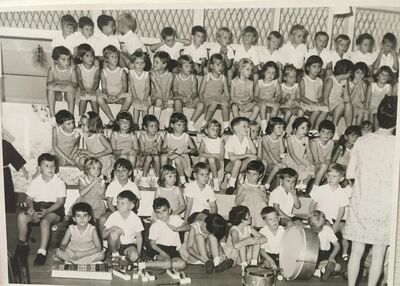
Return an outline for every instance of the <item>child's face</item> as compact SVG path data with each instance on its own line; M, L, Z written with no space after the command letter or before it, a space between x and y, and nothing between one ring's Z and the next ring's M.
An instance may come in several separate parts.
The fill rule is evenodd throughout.
M307 122L303 122L295 131L295 134L301 137L303 137L307 135L309 131L308 125Z
M367 53L371 52L372 48L372 43L370 39L365 39L360 43L359 48L362 53Z
M90 52L88 52L83 55L82 60L83 64L90 66L92 66L94 63L94 54Z
M130 201L126 198L117 197L117 210L122 213L126 213L131 211L135 206L135 204L134 203Z
M347 51L349 47L350 42L349 41L340 39L341 40L338 40L335 44L336 52L339 53L343 53L347 52Z
M383 71L378 75L377 79L378 83L385 84L389 81L390 77L390 74L388 72L384 71Z
M157 218L161 220L161 221L168 222L170 215L170 208L167 207L167 206L163 206L159 208L155 210L154 209Z
M249 78L251 76L252 72L252 66L249 64L247 64L243 66L241 70L241 75L246 78Z
M309 75L316 77L318 76L321 71L322 67L323 66L319 63L315 63L311 65L308 68Z
M188 75L192 73L193 69L193 64L189 62L183 62L181 69L181 72L186 75Z
M123 35L129 31L129 27L126 25L121 21L120 20L117 24L117 29L118 33L124 34Z
M213 64L209 65L211 66L211 70L217 74L221 74L224 70L224 62L222 61L216 60Z
M248 45L253 45L253 44L255 40L255 35L253 33L249 32L242 34L242 38L243 44Z
M63 69L65 69L69 67L70 65L70 55L65 55L61 54L57 60L56 63L57 61L58 66L62 68Z
M296 30L296 32L295 30L291 36L292 36L292 41L297 45L302 44L304 40L304 31L300 30Z
M279 49L281 43L281 39L278 38L273 35L270 35L269 37L268 44L271 49L275 50Z
M173 124L171 124L171 126L174 132L178 133L179 134L183 133L186 129L186 122L182 121L179 121Z
M354 133L347 135L345 135L345 138L348 143L348 144L353 145L354 145L354 144L358 138L358 135Z
M285 129L284 125L275 125L274 127L273 134L274 132L276 136L277 135L278 137L282 135Z
M220 130L221 131L219 126L215 124L210 124L207 129L207 133L208 137L212 138L213 139L217 138L220 134Z
M291 71L286 74L284 78L285 78L286 83L291 85L295 83L296 83L297 73L295 71Z
M129 130L130 126L130 121L126 119L122 119L122 118L118 120L118 123L120 127L120 131L127 132Z
M192 36L193 42L194 44L198 45L202 45L204 43L205 39L205 34L201 32L197 32Z
M246 225L251 225L252 223L252 218L250 214L251 213L247 213L245 218L243 219L242 223L244 223Z
M355 71L354 74L354 80L355 82L359 82L363 80L365 77L365 73L361 70L359 69Z
M48 161L44 160L40 163L39 167L41 175L46 178L51 178L55 175L55 171L56 167L55 166L55 162L53 161Z
M319 137L323 142L326 142L333 138L334 133L330 130L324 128L318 133L320 134Z
M344 177L340 175L337 171L333 170L328 170L327 175L327 180L329 185L338 185L344 178Z
M153 63L153 69L156 71L162 71L166 70L167 64L162 61L159 57L155 57Z
M150 134L154 135L158 132L159 126L160 125L156 122L148 122L147 127L145 127L145 130Z
M114 173L118 181L124 181L128 180L130 175L131 175L132 171L131 171L126 168L122 166L118 166L115 170L114 168Z
M167 186L171 186L175 185L177 178L176 173L174 172L167 172L165 175L165 183Z
M279 217L277 213L276 212L272 212L267 214L266 214L262 216L262 217L264 221L269 227L270 229L274 230L278 229L279 225Z
M361 130L361 132L362 136L372 132L372 125L370 124L366 125L364 125Z
M198 184L199 183L201 185L206 185L209 181L209 170L207 169L201 169L196 173L194 173L194 177Z
M166 36L164 40L164 43L169 47L173 47L175 44L175 40L176 42L175 36Z
M235 134L239 136L243 136L244 137L249 135L249 129L248 122L244 121L240 121L233 129L234 133Z
M110 65L115 67L118 66L119 59L119 55L116 53L110 53L107 57L107 63Z
M219 36L217 37L217 41L221 46L225 47L231 44L231 38L229 34L230 33L224 32L220 32Z
M253 125L249 127L250 137L253 141L254 140L258 137L260 133L261 127L257 125L258 126Z
M284 189L288 191L293 190L295 186L297 178L296 177L292 177L284 176L281 180L281 184Z
M71 23L67 23L63 22L61 26L62 32L64 35L68 36L74 33L74 25L70 24Z
M269 67L265 70L264 75L264 77L266 81L273 81L276 75L276 72L275 68L271 67Z
M112 21L111 20L108 24L102 27L102 31L105 35L109 36L114 34L115 28L115 23Z
M94 177L98 177L100 175L101 171L101 167L100 163L92 163L92 165L86 170L88 174L89 175Z
M326 48L328 41L328 37L324 36L325 35L322 35L318 36L315 40L315 48L319 50L321 50L325 48Z
M81 227L85 227L89 222L91 218L91 217L87 212L81 211L77 211L73 217L73 221L79 226Z
M62 126L63 129L68 132L72 132L73 131L75 127L75 123L74 119L69 119L71 120L64 121L61 126Z
M394 44L390 41L385 40L382 44L382 47L385 52L388 53L394 48Z
M82 27L81 30L82 33L85 38L88 38L92 36L94 31L94 27L92 26L86 25Z
M258 181L260 177L260 173L258 171L254 170L248 170L246 173L246 178L248 182L248 183L253 184L257 184Z
M146 64L143 58L136 58L133 63L133 69L136 71L141 71L139 72L143 71L146 65Z

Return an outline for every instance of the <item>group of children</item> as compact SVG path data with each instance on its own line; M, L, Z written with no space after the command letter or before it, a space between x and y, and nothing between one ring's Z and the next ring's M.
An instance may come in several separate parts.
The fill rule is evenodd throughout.
M65 211L72 221L54 258L73 263L90 263L104 260L102 241L106 240L113 264L118 265L122 256L133 262L140 261L137 267L174 268L184 269L187 264L203 264L207 273L224 271L235 264L244 266L261 264L279 270L279 252L285 227L308 224L318 234L320 245L318 264L325 280L337 269L336 257L342 247L343 260L348 261L349 243L342 238L340 245L336 234L341 232L345 222L345 210L352 192L344 179L351 150L357 138L375 129L377 108L384 95L396 95L398 67L397 41L392 33L385 34L379 54L372 53L374 39L367 32L358 36L356 52L347 53L350 43L349 36L339 35L335 40L335 50L326 50L329 37L324 31L314 34L314 49L306 50L307 31L300 25L293 26L287 43L283 45L283 36L275 30L269 34L267 47L257 51L255 45L259 35L253 27L246 27L242 33L242 44L233 51L231 31L225 27L218 29L216 37L218 43L209 50L205 49L206 31L202 26L192 27L192 41L177 38L175 29L168 27L161 30L162 42L148 48L155 53L151 62L146 48L135 33L136 21L130 14L121 14L116 21L110 16L102 15L96 21L102 35L93 36L93 20L83 16L78 23L80 31L75 33L77 22L68 14L61 21L62 33L53 41L55 66L50 67L47 86L50 111L57 124L53 129L53 154L42 154L38 160L40 173L32 182L27 192L27 211L18 215L18 252L27 253L28 224L40 221L42 237L35 264L41 265L45 262L51 226L63 218L66 193L65 185L56 174L59 165L77 165L84 173L78 184L80 196L71 209ZM144 224L136 214L141 200L139 188L155 188L151 224L148 236L143 238ZM235 206L230 210L228 223L218 212L216 194L225 181L228 195L236 192ZM307 223L293 212L301 207L298 191L310 192L311 201ZM196 144L187 131L195 131L194 124L204 112L200 144ZM111 135L105 136L103 123L99 115L99 106L110 120ZM68 101L68 110L55 111L55 101L60 94ZM160 131L160 116L163 109L168 110L167 131ZM76 128L73 114L75 99L79 100L80 128ZM109 103L121 103L121 110L114 119ZM347 127L339 139L337 127L343 116ZM222 124L212 117L219 107L222 112ZM184 108L195 109L189 121L183 113ZM89 100L93 111L85 112ZM291 135L285 128L291 121ZM145 255L150 259L144 261L138 259ZM128 110L133 104L133 116ZM333 140L336 135L339 140L336 145ZM116 26L119 36L114 35Z

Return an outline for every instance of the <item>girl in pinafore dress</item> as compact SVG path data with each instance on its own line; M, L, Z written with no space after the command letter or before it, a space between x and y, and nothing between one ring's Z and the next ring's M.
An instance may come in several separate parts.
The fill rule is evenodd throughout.
M113 150L111 145L104 135L103 132L103 124L99 115L91 111L86 114L87 122L87 135L85 139L85 144L84 149L79 150L80 155L78 162L78 168L83 169L86 158L92 157L96 158L101 162L102 166L101 173L109 179L113 168L114 159L112 154Z
M255 98L260 104L260 109L261 127L264 133L267 126L267 122L268 110L272 109L270 113L270 117L276 117L279 111L282 91L281 86L278 80L279 76L279 69L276 63L271 61L267 61L264 65L261 70L261 74L263 79L258 80L255 89Z
M224 60L221 54L215 54L210 57L209 63L209 73L203 77L200 88L199 92L200 98L205 105L206 110L203 124L202 131L206 125L212 118L217 108L220 107L222 111L222 115L223 123L224 133L231 133L229 126L230 124L229 118L230 112L229 108L230 100L230 96L226 78L223 74L224 72Z
M186 207L186 203L181 189L179 186L178 174L176 169L172 166L167 164L162 167L161 172L160 179L159 177L158 187L155 192L155 198L162 197L167 199L170 205L170 209L172 210L172 215L180 215L184 211Z
M121 111L125 111L128 110L132 102L132 96L128 92L127 73L126 68L119 67L119 59L120 53L115 46L109 45L103 49L103 55L106 63L103 68L100 74L101 82L101 91L98 91L97 100L100 107L110 120L108 126L112 127L114 123L115 119L108 104L121 104Z
M192 173L191 162L189 154L193 154L197 153L197 148L193 141L193 139L185 132L187 124L187 119L185 115L181 113L173 113L170 120L170 128L172 132L165 135L164 141L162 146L162 150L163 154L161 158L161 165L165 165L168 161L172 161L174 163L179 175L179 179L181 184L186 184L186 177L190 178Z
M325 79L323 87L323 97L328 99L328 104L329 110L332 116L332 121L337 128L340 118L344 115L346 126L350 126L352 123L353 113L353 109L349 95L348 80L350 76L353 65L351 61L345 59L337 62L334 67L333 74L326 79Z
M361 127L357 126L352 125L352 126L347 127L343 135L339 139L337 148L334 152L332 158L332 163L337 163L341 165L346 169L347 169L348 162L350 158L350 153L353 146L356 141L361 135Z
M78 185L80 197L76 200L74 204L82 202L88 203L92 207L93 211L93 215L96 220L100 218L100 216L106 212L106 206L104 201L105 197L104 198L106 188L105 181L101 174L102 166L101 162L95 158L89 158L85 160L84 167L84 176L80 177L78 181Z
M132 67L129 72L129 82L130 90L132 95L133 115L133 121L137 129L139 119L141 113L143 117L148 114L148 110L151 105L150 100L150 77L149 72L144 70L146 66L146 64L149 60L146 54L141 51L137 51L132 54L130 61Z
M253 82L249 78L251 77L254 66L251 60L246 58L242 58L238 64L238 76L231 81L231 106L233 117L235 118L240 116L239 112L251 113L248 118L251 122L257 118L260 109L254 101L253 88Z
M54 66L50 66L48 71L47 80L47 101L49 108L50 112L50 116L54 122L51 123L55 124L55 105L56 99L60 100L58 95L56 97L56 92L61 93L61 95L65 94L65 96L68 106L68 111L73 114L74 112L75 97L77 85L76 71L71 65L71 54L69 50L64 46L60 46L53 49L52 54L52 58L54 61Z
M282 74L283 78L283 82L281 83L282 93L282 97L281 104L280 108L282 109L284 116L284 121L289 123L292 116L299 117L304 116L304 112L300 106L300 93L299 86L297 82L297 69L292 64L288 64L284 66Z
M269 190L272 182L279 170L288 167L282 162L282 158L286 155L285 152L284 139L286 123L282 118L278 117L271 117L268 123L267 127L265 131L265 135L262 140L263 148L263 159L266 159L267 163L267 168L268 176L265 185L264 185L267 190Z
M300 88L300 92L301 106L303 110L311 113L309 117L312 131L316 136L317 132L316 130L321 122L326 119L329 111L328 106L326 100L322 95L323 82L318 76L321 71L323 63L321 58L318 56L310 56L307 60L305 64L305 76L301 79L299 84Z
M292 124L293 134L286 139L286 143L288 151L288 156L285 156L282 161L286 166L295 170L298 174L298 179L299 183L295 187L304 191L309 181L315 174L315 169L313 164L311 163L309 141L308 137L307 137L309 129L311 125L310 121L304 117L297 117Z
M188 123L188 130L192 132L196 131L194 124L199 118L203 112L204 108L204 103L199 100L198 93L198 82L197 78L193 73L193 68L194 64L192 58L188 55L183 55L178 58L178 63L180 70L178 74L174 76L173 87L172 85L173 92L174 108L175 112L183 113L183 108L195 109Z
M157 118L153 115L146 115L143 119L143 125L144 131L139 136L139 141L141 153L142 157L144 161L143 166L143 176L140 180L141 186L147 188L149 187L148 176L149 171L151 166L153 166L156 178L154 179L158 180L160 173L161 164L160 163L161 148L163 140L161 135L159 131L159 122Z
M134 127L132 115L126 111L121 111L116 118L116 122L113 129L110 139L111 144L115 158L116 159L120 158L124 158L128 160L132 163L133 168L135 168L138 155L140 150L139 147L139 143L134 131Z
M97 90L99 86L100 78L100 72L98 67L94 65L95 59L94 55L95 53L93 49L90 45L86 44L82 44L78 46L77 53L78 57L76 59L76 71L79 90L78 92L79 104L79 115L81 116L86 112L87 104L88 100L91 105L92 111L99 113L99 107L97 101Z
M367 93L367 101L366 105L369 110L370 121L372 121L374 125L375 131L378 127L378 122L376 116L378 107L383 98L387 95L391 95L391 87L390 82L393 76L392 70L388 66L384 66L379 68L375 75L375 82L371 84L368 88Z
M359 126L364 121L369 120L369 112L366 106L366 99L368 82L367 77L368 79L368 66L363 62L359 62L355 64L354 63L353 67L349 82L349 92L351 100L353 107L353 124Z

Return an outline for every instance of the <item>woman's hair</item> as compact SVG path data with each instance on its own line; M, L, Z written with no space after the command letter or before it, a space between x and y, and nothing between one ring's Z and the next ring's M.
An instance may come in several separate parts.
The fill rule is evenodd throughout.
M275 69L275 75L274 80L278 79L279 77L279 68L277 64L273 61L267 61L262 67L260 71L261 77L262 78L264 78L264 74L268 68L272 68Z
M388 84L389 82L390 84L392 80L394 75L393 72L390 67L386 66L383 66L379 68L374 75L374 80L377 81L380 74L380 73L385 72L389 74Z
M149 123L154 122L156 122L159 126L159 121L156 116L149 114L151 115L146 115L144 116L142 126L147 128Z
M178 174L176 168L175 169L172 165L166 164L164 165L163 165L160 171L160 176L158 180L158 185L162 187L165 187L165 178L168 173L174 173L176 176L176 182L175 180L174 186L179 186Z
M321 66L323 65L323 61L319 56L313 55L309 57L308 58L306 61L304 69L305 73L308 75L308 69L311 65L316 64L320 64Z
M207 124L205 130L207 133L208 128L214 125L218 127L216 128L219 128L219 137L221 134L222 126L220 122L215 119L211 119Z
M369 39L371 43L371 47L372 49L375 43L375 41L372 35L368 33L363 33L359 35L356 40L356 45L361 45L362 42L367 39L368 41Z
M318 233L319 232L320 232L325 224L326 218L324 213L318 210L317 210L310 214L310 215L308 218L308 222L310 226L311 229Z
M86 116L88 119L88 129L89 133L101 133L103 130L103 124L99 114L96 113L92 111L88 111Z
M186 124L187 126L188 121L186 117L183 113L176 112L172 114L170 118L170 125L169 132L171 133L173 132L172 125L178 122L182 122Z
M267 135L268 135L272 134L276 125L283 125L285 129L286 125L285 121L282 118L278 117L271 117L269 121L265 131Z
M68 48L67 48L63 46L57 46L59 47L55 47L52 51L52 56L51 56L54 61L56 61L61 57L59 56L63 55L71 56L71 53Z
M242 70L246 65L250 65L252 70L254 68L254 64L253 63L250 59L246 58L243 58L239 61L238 66L238 75L239 77Z
M397 96L385 96L383 100L381 102L378 108L377 113L377 117L378 123L380 128L388 129L392 128L396 126L397 116Z
M90 217L90 219L89 223L93 225L95 225L94 219L93 216L93 210L90 204L89 204L85 202L78 202L72 206L72 217L70 223L71 224L76 224L76 222L74 222L72 218L75 217L76 213L79 212L83 212L87 213Z
M99 164L100 166L100 172L103 166L101 162L96 158L92 157L90 157L88 158L84 161L84 173L87 174L89 169L95 164Z
M333 72L333 75L342 75L350 73L352 70L353 64L350 60L344 59L342 60L340 60L335 64Z
M206 226L206 228L208 232L216 237L219 242L226 234L227 230L227 223L226 221L221 215L217 214L209 214L205 220Z
M238 206L234 206L229 212L229 221L232 225L236 226L242 223L243 219L244 221L246 217L249 213L250 214L248 207L240 205Z
M283 68L283 73L282 71L283 77L283 78L282 82L286 82L286 81L285 77L289 75L289 73L294 72L296 76L295 75L296 81L297 83L297 70L294 66L293 64L286 64Z
M133 133L135 132L133 118L130 112L126 111L120 111L117 116L115 122L115 124L113 128L113 131L118 132L120 132L120 129L119 120L123 119L129 121L129 128L127 132L128 133Z
M346 140L345 136L352 135L354 134L355 135L361 136L361 128L358 126L352 125L348 127L345 130L344 134L340 137L338 141L337 148L341 147L341 155L343 155L346 149L345 143L346 145Z
M95 52L93 48L88 44L82 44L77 47L77 55L74 59L74 62L77 66L77 64L81 64L83 62L82 57L89 53L93 55L94 57L95 53Z
M311 123L308 118L303 117L299 117L297 118L293 121L292 126L293 131L297 130L299 126L306 122L307 123L307 127L309 128L311 127Z
M363 78L367 78L368 77L369 69L366 63L362 62L358 62L353 65L351 74L350 79L351 80L355 79L354 78L355 73L357 70L361 70L364 73L365 77Z

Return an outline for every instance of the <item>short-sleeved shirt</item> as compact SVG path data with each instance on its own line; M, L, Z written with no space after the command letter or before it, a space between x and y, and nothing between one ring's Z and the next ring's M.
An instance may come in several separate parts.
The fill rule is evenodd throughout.
M301 44L294 48L293 43L289 42L282 46L281 51L282 58L284 62L282 63L285 64L292 64L296 67L294 68L300 69L302 68L304 63L304 59L307 53L307 47L305 44Z
M364 62L367 66L371 66L374 62L377 56L372 53L363 53L359 50L356 51L352 52L350 55L350 59L353 63L354 64L358 62Z
M259 54L255 47L253 46L248 50L246 51L243 45L239 45L241 46L238 46L235 52L234 62L238 62L243 58L247 58L251 60L255 66L259 65L260 61L259 58Z
M128 31L126 34L117 36L120 43L124 43L126 49L129 54L131 54L135 52L136 50L140 49L145 52L146 51L146 47L145 46L138 35L137 34L132 32L133 31Z
M276 63L281 63L285 60L282 59L281 51L279 50L275 50L271 53L268 49L264 48L259 51L259 60L261 63L265 63L269 61L272 61Z
M322 231L318 233L318 235L320 242L320 250L327 251L330 249L330 245L331 243L333 244L337 242L338 240L332 228L328 226L324 225Z
M200 212L204 210L205 209L209 210L210 208L210 202L212 202L216 201L216 197L212 188L207 184L203 190L201 190L196 181L191 181L193 182L188 183L185 188L184 191L184 196L189 198L193 198L193 203L190 215L196 212Z
M56 202L57 198L61 198L66 197L66 186L64 182L55 174L49 182L45 182L42 177L42 175L40 175L34 179L29 186L27 190L26 195L32 198L36 202Z
M279 208L287 215L291 218L293 216L292 211L293 211L294 201L292 194L289 193L284 190L282 186L279 186L273 190L270 195L269 202L269 206L273 206L274 202L275 204L279 204Z
M261 246L267 253L275 254L279 254L281 246L282 239L284 235L285 231L284 227L282 226L278 226L278 228L276 234L275 234L270 230L268 226L264 226L259 232L261 234L265 236L266 237L268 241Z
M110 45L114 46L119 50L120 50L120 46L118 38L116 35L112 35L108 36L103 33L99 33L96 37L95 46L93 47L95 51L95 55L98 56L103 56L103 49L108 46Z
M167 225L167 223L163 221L158 219L151 226L149 232L149 240L155 240L157 244L168 246L175 246L178 250L181 246L181 242L179 232L175 232L170 229ZM180 216L176 215L171 215L168 224L176 227L180 227L184 224L184 220Z
M331 62L332 53L328 49L324 48L319 55L318 54L318 50L317 52L316 48L313 48L308 51L305 57L305 63L309 57L314 55L314 56L319 56L322 60L323 61L323 65L322 68L326 68L327 64Z
M160 47L159 47L158 51L162 51L167 52L170 56L172 60L178 60L179 56L180 58L180 53L184 46L183 44L179 42L175 42L174 46L170 47L165 44Z
M233 153L236 155L241 155L246 154L246 153L250 146L250 143L247 137L242 138L244 139L240 143L239 137L238 139L237 135L231 135L227 140L225 144L225 157L226 159L230 159L229 157L229 153Z
M383 53L381 57L381 58L378 69L379 68L383 66L389 66L392 70L393 72L397 72L393 69L394 59L391 53L389 53L386 55ZM376 60L379 54L379 51L375 52L374 61Z
M217 43L211 47L209 51L209 57L210 57L215 54L220 54L221 49L221 45L220 45ZM234 59L234 52L231 46L229 44L227 47L227 58L230 59Z
M74 34L69 35L67 38L64 38L64 37L61 31L56 34L55 35L52 41L51 46L53 48L60 46L63 46L69 49L72 55L74 52Z
M338 55L336 51L332 51L331 56L332 68L334 69L336 63L341 60L345 59L350 60L350 55L348 53L344 53L342 57L342 58Z
M192 44L184 48L183 54L191 56L193 60L193 62L200 65L203 58L207 58L207 49L202 44L201 46L197 48Z
M133 192L139 200L141 199L141 195L139 190L136 184L130 180L128 180L127 184L123 186L122 186L118 180L119 179L114 179L108 186L106 192L106 197L112 197L113 199L113 205L116 206L117 204L117 197L120 192L127 190L129 190Z
M346 207L349 203L348 194L344 189L339 186L336 190L332 190L328 184L320 186L314 186L310 194L312 200L318 203L317 209L321 211L325 214L327 221L328 219L331 223L333 219L337 219L338 212L340 207Z
M127 244L136 243L136 234L144 230L143 225L139 217L132 211L131 211L129 215L125 220L122 216L118 210L109 216L104 225L106 229L108 229L114 226L121 228L125 232L120 237L121 244Z
M76 47L82 44L88 44L94 49L95 49L97 40L97 36L92 35L91 37L87 38L85 38L81 32L76 32L73 34L72 43L73 41L73 46ZM72 52L73 54L73 51Z

